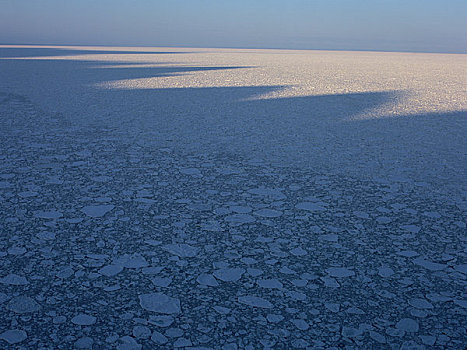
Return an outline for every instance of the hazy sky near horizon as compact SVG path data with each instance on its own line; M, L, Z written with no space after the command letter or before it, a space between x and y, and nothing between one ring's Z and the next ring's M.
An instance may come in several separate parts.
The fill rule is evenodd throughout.
M79 45L165 46L268 48L370 50L444 52L467 53L467 0L457 0L270 0L98 0L0 0L0 44L54 44Z

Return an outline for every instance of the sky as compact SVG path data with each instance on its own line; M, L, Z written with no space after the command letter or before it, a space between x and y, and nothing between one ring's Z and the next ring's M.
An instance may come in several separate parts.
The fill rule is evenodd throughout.
M0 0L0 44L11 44L105 45L261 48L319 49L467 53L467 0L256 0L36 0Z

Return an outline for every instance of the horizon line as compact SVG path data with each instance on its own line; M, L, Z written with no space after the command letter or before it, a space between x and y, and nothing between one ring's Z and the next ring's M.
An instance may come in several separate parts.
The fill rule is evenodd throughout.
M112 44L65 44L42 43L0 43L0 46L61 46L65 47L67 46L84 47L88 46L101 47L128 47L155 48L159 47L162 48L211 49L222 49L255 50L279 50L302 51L319 51L364 52L399 53L415 53L438 54L452 54L463 55L467 54L467 51L439 51L431 50L433 51L425 50L395 50L373 49L337 48L315 48L267 47L237 46L204 46L196 45L192 46L186 45L163 45L159 46L155 45L130 45L122 44L124 45Z

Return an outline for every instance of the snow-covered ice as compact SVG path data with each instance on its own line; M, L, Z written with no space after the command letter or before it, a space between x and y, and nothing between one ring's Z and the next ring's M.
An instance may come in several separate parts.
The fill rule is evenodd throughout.
M467 295L466 290L466 140L465 55L310 51L0 46L0 348L39 348L118 349L185 348L202 349L339 348L462 348L466 342Z

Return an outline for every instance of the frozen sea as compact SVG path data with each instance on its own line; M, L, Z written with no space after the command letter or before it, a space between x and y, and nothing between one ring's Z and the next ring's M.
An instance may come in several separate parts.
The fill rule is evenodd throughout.
M467 55L321 51L101 47L5 46L0 46L0 348L10 349L302 349L464 349L467 343L467 232L466 228L467 188Z

